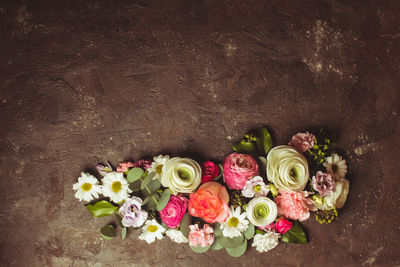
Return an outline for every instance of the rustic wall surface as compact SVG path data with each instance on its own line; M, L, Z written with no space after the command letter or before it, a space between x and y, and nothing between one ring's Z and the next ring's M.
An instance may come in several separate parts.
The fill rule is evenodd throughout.
M400 264L399 247L399 182L400 48L400 1L291 0L287 1L231 0L218 1L214 0L127 0L19 1L0 2L0 135L1 238L0 253L1 266L241 266L245 265L284 266L392 266ZM221 160L230 152L229 144L239 139L245 131L265 124L272 129L277 144L285 144L293 134L306 128L324 126L339 134L339 143L349 164L350 195L337 223L321 226L313 219L304 223L311 243L304 245L282 244L268 253L260 254L251 247L244 256L237 259L229 257L224 251L210 251L205 254L195 254L186 246L173 243L166 239L151 245L137 239L137 234L131 232L126 240L104 241L97 230L108 222L108 218L94 219L74 196L72 186L81 170L93 170L95 163L109 161L114 165L123 160L141 158L160 153L194 157L199 160L211 158Z

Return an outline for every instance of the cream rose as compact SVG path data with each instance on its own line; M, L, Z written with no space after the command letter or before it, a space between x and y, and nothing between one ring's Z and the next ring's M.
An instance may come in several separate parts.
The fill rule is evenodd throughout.
M267 172L268 180L273 183L279 189L289 191L294 191L298 192L303 191L308 181L309 177L309 172L308 165L307 161L304 156L291 147L286 145L283 145L272 148L268 154L267 159Z
M246 212L249 220L253 225L262 227L267 225L271 223L276 219L278 212L275 202L270 199L266 197L254 197L248 204Z
M341 180L336 181L336 184L335 189L329 196L325 197L326 204L330 207L342 208L347 200L347 196L349 191L349 181L345 179L341 179Z
M199 164L193 160L188 158L175 157L168 160L162 168L161 183L164 187L168 187L172 194L176 195L179 193L193 193L200 184L201 180L201 168Z

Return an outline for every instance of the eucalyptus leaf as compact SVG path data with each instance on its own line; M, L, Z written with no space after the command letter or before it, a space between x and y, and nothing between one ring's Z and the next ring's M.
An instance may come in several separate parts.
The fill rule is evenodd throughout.
M160 190L161 185L160 181L157 179L155 179L151 181L150 182L147 186L147 187L150 191L152 193L156 192L159 188ZM147 189L146 192L148 192Z
M232 248L226 248L227 253L231 256L234 257L239 257L243 255L246 252L247 248L247 241L245 238L244 241L238 247Z
M129 184L129 188L134 192L136 192L140 191L141 183L141 182L142 181L138 180L134 182Z
M213 244L212 244L210 249L215 250L219 250L223 248L223 247L220 241L221 239L221 237L217 237L216 239L215 237L215 240Z
M107 225L102 228L101 227L100 233L102 237L108 240L112 239L112 238L116 237L116 233L113 226L111 225Z
M244 237L245 236L241 235L240 236L232 238L226 237L223 236L220 241L221 245L226 248L232 248L240 246L243 243Z
M86 207L92 215L94 217L102 217L112 215L118 208L109 202L105 200L100 200L102 201L99 201L93 205L87 205Z
M131 169L130 169L127 175L127 179L129 183L132 183L140 179L143 174L144 174L144 170L140 168L133 168Z
M165 189L163 193L162 193L159 201L157 205L157 209L158 211L162 211L167 205L169 201L171 194L169 189Z
M211 246L202 247L199 245L197 246L190 246L190 247L194 252L199 253L204 253L209 250Z
M222 231L220 227L220 224L219 223L215 223L214 225L213 223L214 236L217 237L221 235Z
M296 220L293 224L292 228L289 231L282 235L282 236L281 240L288 243L292 243L303 244L308 242L304 231L299 222L297 221Z
M190 230L189 226L190 226L192 222L192 218L188 211L183 217L180 223L180 225L179 229L185 237L188 237L189 235Z
M160 196L156 193L148 197L148 200L146 204L145 205L145 209L148 210L155 211L157 206L157 202L159 201Z
M238 142L238 143L231 145L232 149L236 152L241 153L255 153L256 149L256 146L251 142L247 142L241 143L243 142Z
M247 240L250 240L252 237L253 239L253 237L255 233L255 226L251 223L250 222L247 229L244 233L244 235Z
M155 172L151 172L153 173L148 174L144 179L141 184L141 190L145 189L146 186L147 188L147 186L152 180L155 175Z
M273 141L271 136L266 127L262 127L258 129L257 144L258 149L266 155L268 152L273 146Z
M127 233L127 229L128 228L124 227L122 228L121 229L121 237L123 241L126 237Z

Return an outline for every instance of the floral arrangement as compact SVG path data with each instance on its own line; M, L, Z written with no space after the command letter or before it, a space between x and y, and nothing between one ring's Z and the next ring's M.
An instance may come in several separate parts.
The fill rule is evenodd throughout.
M346 161L335 152L335 146L330 135L323 130L318 131L315 135L308 132L295 134L287 145L273 146L273 140L265 126L245 135L241 141L232 145L234 152L226 157L222 164L211 161L199 163L190 158L174 157L159 155L150 160L138 160L134 162L121 162L115 170L109 165L97 164L97 170L102 177L101 182L93 175L83 172L74 185L75 195L81 201L92 202L85 207L94 217L115 216L117 223L104 226L100 231L100 235L105 239L109 240L117 236L117 228L124 240L128 229L140 229L139 239L152 243L167 236L176 243L188 243L191 249L198 253L203 253L210 249L217 250L224 248L230 256L238 257L244 254L250 240L258 252L266 252L276 247L280 241L294 243L307 243L306 235L300 223L310 218L310 211L315 212L315 219L322 224L332 223L338 216L337 209L342 208L346 201L349 190L349 181L345 179L347 171Z

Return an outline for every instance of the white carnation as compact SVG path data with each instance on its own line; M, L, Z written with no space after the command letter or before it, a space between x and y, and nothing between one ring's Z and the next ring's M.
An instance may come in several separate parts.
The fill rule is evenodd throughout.
M177 243L188 243L189 241L183 234L181 231L173 229L169 229L166 231L166 235L172 240Z
M272 230L266 230L268 231L264 234L257 234L255 235L253 240L252 247L256 247L256 250L261 253L266 252L274 248L278 245L280 236L280 234L275 232Z

